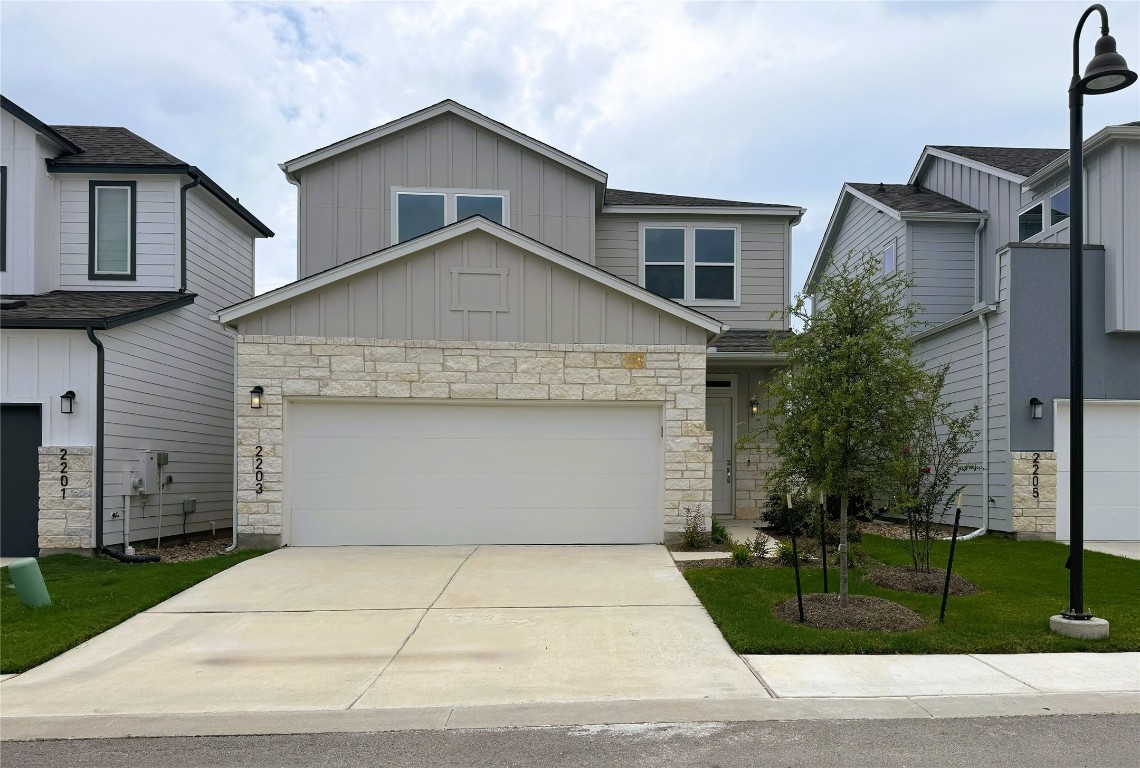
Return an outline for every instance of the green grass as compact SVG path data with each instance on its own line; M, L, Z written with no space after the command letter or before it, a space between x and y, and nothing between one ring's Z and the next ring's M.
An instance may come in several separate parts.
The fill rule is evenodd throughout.
M7 567L3 569L0 584L0 673L22 672L44 662L209 577L238 563L264 553L257 551L245 551L191 562L169 563L123 564L106 559L96 559L75 555L56 555L40 558L39 565L52 600L52 605L34 609L23 606L13 589Z
M1051 542L1016 541L995 537L985 537L957 544L954 571L981 587L981 594L949 598L945 625L937 624L941 597L882 589L863 582L858 571L851 572L850 592L889 599L907 606L933 621L931 625L905 634L818 629L782 622L771 613L772 606L796 596L793 569L693 569L684 575L734 650L740 653L999 653L1140 650L1140 562L1094 552L1085 552L1085 608L1110 621L1111 635L1107 641L1077 641L1050 632L1047 619L1065 606L1068 595L1067 546ZM862 543L868 556L889 564L909 564L906 543L867 535ZM822 570L801 569L804 593L822 592ZM944 567L949 544L937 542L931 563ZM834 592L838 583L837 569L829 569L829 584Z

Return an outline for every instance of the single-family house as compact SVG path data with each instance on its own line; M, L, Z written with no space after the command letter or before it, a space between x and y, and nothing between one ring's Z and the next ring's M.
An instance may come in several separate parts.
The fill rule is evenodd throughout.
M0 434L3 465L0 475L0 548L4 557L56 550L85 550L158 537L161 528L168 535L229 528L232 515L233 373L234 338L212 320L218 309L254 295L254 241L273 233L206 174L122 127L48 125L4 97L0 135Z
M660 542L682 530L687 514L706 523L710 514L755 517L761 504L764 457L735 449L735 432L751 418L749 395L779 361L771 350L773 335L787 332L786 320L771 315L788 301L791 234L804 209L791 206L610 189L606 172L449 99L280 165L298 195L298 281L221 310L219 321L239 333L238 532L242 545Z
M820 278L845 261L873 255L883 260L883 272L904 271L912 280L910 299L922 305L915 354L930 366L950 365L945 392L960 413L979 404L977 470L960 478L966 484L964 519L967 524L1026 537L1068 539L1069 255L1068 151L1059 149L930 145L925 148L906 184L845 183L805 286L809 295ZM1140 122L1106 127L1084 142L1086 196L1083 294L1085 398L1086 540L1140 540Z

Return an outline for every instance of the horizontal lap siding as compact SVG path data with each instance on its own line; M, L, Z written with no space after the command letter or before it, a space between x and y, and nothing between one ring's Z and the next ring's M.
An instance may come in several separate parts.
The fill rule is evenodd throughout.
M124 180L122 175L94 176L70 174L58 174L59 206L60 289L67 290L99 288L106 290L175 290L179 286L177 229L179 185L174 177L144 177L136 179L136 216L135 237L136 279L131 281L115 280L89 280L90 195L89 190L91 180Z
M733 328L756 329L782 329L784 325L781 319L771 319L771 313L783 310L788 302L786 267L790 243L790 228L786 219L759 217L703 217L658 215L653 218L615 214L603 214L598 217L596 236L596 265L610 273L634 283L638 283L639 263L639 222L658 221L676 223L739 224L741 228L741 307L710 306L697 308L702 312L730 324Z
M239 321L242 334L398 339L564 343L704 344L705 331L588 278L483 233L474 233L324 287ZM505 311L452 308L452 270L466 268L506 269ZM487 298L500 299L497 288Z
M510 193L510 227L572 256L593 263L595 197L594 182L550 160L461 119L445 116L299 171L300 206L299 279L366 254L375 252L392 244L391 188L395 187L506 190Z
M913 280L912 299L923 306L925 310L919 318L932 326L948 321L970 310L974 303L975 280L974 271L974 250L976 225L917 222L911 224L909 237Z
M161 473L175 478L164 494L163 536L181 533L183 497L197 498L197 512L187 519L190 532L230 527L232 515L233 409L233 339L211 317L216 311L253 295L253 237L208 195L192 189L187 196L186 225L188 290L198 295L192 305L100 334L106 347L106 444L104 510L106 542L119 543L122 539L122 470L137 469L139 450L168 450L170 463ZM154 538L158 532L158 494L132 498L131 540Z
M893 241L896 247L896 271L907 269L908 263L907 225L859 199L852 198L845 209L830 254L825 254L826 262L823 275L835 275L843 264L856 265L869 255L881 259L885 247Z

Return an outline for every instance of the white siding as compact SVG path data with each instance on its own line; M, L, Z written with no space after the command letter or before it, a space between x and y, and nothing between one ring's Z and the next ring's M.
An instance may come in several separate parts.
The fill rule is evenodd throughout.
M188 291L198 295L193 305L99 334L106 346L106 377L104 522L106 542L116 544L122 541L122 516L111 517L122 509L122 470L136 470L139 450L167 450L170 463L161 473L175 478L164 494L163 536L181 533L183 497L197 498L197 512L188 518L187 531L211 530L211 520L219 528L230 527L232 512L233 410L233 337L211 318L218 309L253 296L253 242L252 234L208 195L196 189L187 194ZM158 528L158 494L133 498L131 540L154 538Z
M6 269L0 273L0 294L31 294L49 291L55 288L59 270L53 260L44 260L43 256L51 251L54 238L55 207L52 192L52 182L44 171L43 159L57 155L58 149L41 138L26 124L4 110L0 115L0 162L7 170Z
M4 330L0 337L0 402L40 404L43 420L42 445L79 446L94 446L96 418L96 349L82 331ZM68 390L75 391L74 412L68 416L61 413L59 396Z
M728 323L735 328L758 329L782 329L786 327L781 318L772 319L770 314L784 310L789 300L787 271L790 249L790 226L786 218L751 216L732 219L726 217L658 216L657 220L679 223L739 224L741 228L740 307L696 306L701 312ZM632 283L638 284L639 262L639 222L652 221L650 217L613 214L598 215L595 248L597 266Z
M89 280L89 186L91 180L122 180L129 177L111 175L95 176L68 173L55 175L59 198L59 232L60 288L66 290L84 289L121 290L176 290L180 285L177 223L180 180L172 176L143 176L137 178L136 223L136 280Z

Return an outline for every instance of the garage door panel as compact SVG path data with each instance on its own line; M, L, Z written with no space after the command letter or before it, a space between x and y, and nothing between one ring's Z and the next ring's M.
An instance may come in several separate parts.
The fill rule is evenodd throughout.
M1085 449L1086 453L1085 463L1086 471L1115 471L1126 472L1135 471L1140 465L1140 438L1125 438L1103 437L1096 431L1090 431L1089 425L1086 425ZM1070 471L1070 454L1068 450L1061 450L1057 456L1057 467L1059 471ZM1089 459L1095 459L1095 465Z
M289 404L286 421L288 470L285 496L289 511L288 541L292 545L518 543L641 543L661 541L663 470L660 408L633 405L571 404L563 405L342 402L297 401Z
M310 473L398 473L419 471L426 467L460 467L473 473L494 473L506 470L517 473L558 470L574 473L608 474L615 468L655 474L659 471L660 459L657 439L568 440L558 436L541 439L484 438L480 439L422 438L397 439L385 438L300 438L292 444L296 466Z

